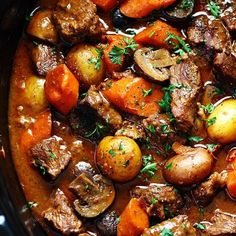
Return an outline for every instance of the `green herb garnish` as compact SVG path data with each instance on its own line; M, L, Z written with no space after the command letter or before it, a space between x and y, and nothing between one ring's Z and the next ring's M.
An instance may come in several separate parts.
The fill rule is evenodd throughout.
M151 124L150 123L147 127L147 130L151 132L153 134L157 133L156 132L155 127Z
M194 227L200 230L205 230L206 228L206 226L200 223L196 223L195 225L194 223Z
M193 3L192 0L182 0L181 4L180 5L181 8L185 10L190 9L188 8L192 7Z
M23 209L31 209L38 206L38 203L33 201L28 201L30 202L27 202L25 206L24 205Z
M217 3L212 0L210 0L207 5L207 6L211 13L215 18L219 18L220 14L221 14L221 10L220 8L217 4Z
M147 90L143 89L142 88L143 96L146 97L152 94L153 92L153 88L151 88Z
M172 233L171 229L165 228L163 228L160 235L163 236L174 236L173 231Z
M165 169L170 170L171 169L173 164L172 163L171 161L169 164L165 166Z
M97 57L90 58L88 61L90 62L88 63L95 64L95 69L98 70L101 68L101 61L102 63L101 59L103 54L103 50L101 49L96 48L96 51L98 55Z
M188 137L188 140L192 142L196 142L197 143L202 141L204 139L202 137L196 136L192 136Z
M117 156L116 155L115 151L112 149L111 149L107 152L113 157Z
M207 128L208 127L212 125L216 122L216 117L214 117L210 119L205 119L206 123Z
M206 106L202 105L200 106L204 111L206 113L211 114L213 112L214 108L215 108L213 104L209 103L211 104L207 104Z
M97 138L100 138L101 137L107 132L108 128L108 127L101 124L100 123L96 123L94 130L90 132L86 132L85 137L88 138L93 136Z
M213 152L215 148L217 145L218 144L206 144L207 149L211 152Z

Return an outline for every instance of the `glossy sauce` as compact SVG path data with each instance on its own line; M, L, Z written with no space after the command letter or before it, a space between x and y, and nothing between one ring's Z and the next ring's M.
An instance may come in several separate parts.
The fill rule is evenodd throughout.
M32 110L27 104L24 93L25 80L29 77L34 75L32 64L30 57L29 42L24 36L20 42L16 53L11 84L9 111L9 123L11 142L11 148L14 160L15 167L27 201L32 201L38 203L37 207L32 208L33 215L45 228L48 233L54 235L53 231L45 222L42 218L41 213L49 207L49 200L51 192L58 187L62 189L71 202L76 198L68 189L68 185L74 178L71 170L78 161L88 161L96 168L94 159L95 155L96 144L88 140L81 137L75 137L67 124L67 120L57 118L53 117L53 133L63 138L66 142L72 154L72 159L69 165L56 181L50 182L44 178L38 170L31 163L31 159L27 154L22 152L19 147L19 141L21 134L25 128L18 120L25 118L34 117L37 113ZM236 213L236 205L223 190L214 199L211 204L204 209L200 209L191 202L190 198L186 195L186 207L179 212L188 215L192 223L205 219L209 219L212 215L215 209L219 208L224 211L232 213ZM115 184L116 188L116 198L111 208L116 210L119 215L130 199L129 191L135 186L141 184L147 184L147 182L141 181L138 177L135 180L125 184ZM215 171L219 171L226 169L227 162L225 161L226 153L223 149L217 157ZM205 82L211 80L212 76L212 67L203 67L201 70L202 80ZM161 176L161 171L157 171L156 176L151 182L163 183L164 181ZM153 155L160 164L166 159L152 152ZM42 1L42 5L47 6L57 1ZM143 154L150 153L150 150L143 150ZM199 132L204 132L201 129Z

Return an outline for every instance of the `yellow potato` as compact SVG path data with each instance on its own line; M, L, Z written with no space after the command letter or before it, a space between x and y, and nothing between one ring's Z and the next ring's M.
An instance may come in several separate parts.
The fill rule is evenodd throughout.
M67 65L69 68L82 83L85 87L89 87L91 85L96 85L100 84L103 80L105 75L105 66L97 48L91 45L82 44L75 46L68 54L66 59Z
M99 144L97 150L97 164L100 169L103 173L103 174L107 176L111 179L120 182L125 182L130 180L134 178L139 172L141 167L142 161L142 156L141 151L139 147L135 141L130 138L122 136L106 136Z
M25 82L25 88L24 93L25 103L30 106L33 110L37 112L45 110L46 107L47 109L48 103L45 95L44 88L45 79L36 76L32 76L32 77L27 78Z
M215 120L215 122L207 128L207 131L210 138L223 144L231 143L236 141L236 100L234 99L229 99L224 101L217 106L215 108L208 118L208 121Z

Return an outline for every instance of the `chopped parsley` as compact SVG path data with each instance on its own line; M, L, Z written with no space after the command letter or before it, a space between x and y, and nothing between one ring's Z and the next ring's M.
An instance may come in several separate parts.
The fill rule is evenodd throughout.
M87 191L89 190L89 184L85 183L84 186L84 190Z
M52 160L56 158L55 152L54 154L51 150L49 150L49 154L50 160Z
M183 56L184 53L187 52L185 53L190 53L191 49L189 45L190 44L185 43L185 41L180 37L171 33L170 32L165 40L170 45L172 45L174 50L175 50L174 53L180 55L178 56ZM179 43L177 44L173 42L173 40L177 40Z
M109 53L109 57L112 62L112 63L116 64L121 65L121 59L123 55L125 55L129 54L130 50L134 51L138 46L138 44L131 38L124 38L124 40L123 41L128 45L122 48L115 45Z
M171 169L173 165L171 161L170 163L165 166L165 169L170 170Z
M168 152L172 149L172 145L171 145L168 143L167 142L164 146L165 153L166 152Z
M214 105L210 103L210 104L205 105L207 106L202 105L200 106L204 111L206 113L211 114L213 111L215 107Z
M152 94L153 92L153 88L151 88L147 90L143 89L142 88L143 96L146 97Z
M207 149L211 152L213 152L215 149L217 145L218 144L206 144Z
M155 34L157 32L153 31L149 34L149 38L152 38Z
M123 146L122 142L120 142L119 147L118 149L121 150L125 149L124 148L124 144Z
M188 137L188 140L192 142L196 142L197 143L202 141L204 139L202 137L196 136L192 136Z
M200 223L196 223L195 225L194 223L194 227L197 229L201 230L205 230L206 228L206 226Z
M213 95L218 95L223 94L223 90L219 88L216 87L214 91L213 90Z
M154 197L152 197L151 202L152 205L154 205L159 201Z
M162 124L160 127L163 134L166 134L173 133L173 130L170 129L169 125L165 124Z
M193 2L192 0L182 0L181 4L180 5L181 8L185 10L189 9L191 6L192 8Z
M146 129L152 133L153 134L157 133L156 132L155 127L151 124L149 124Z
M126 33L132 35L136 35L136 31L133 29L129 29L129 28L125 30Z
M208 0L210 1L208 2L207 6L211 13L215 18L219 18L220 14L221 14L221 10L219 6L218 7L217 3L212 0Z
M113 157L117 156L116 155L115 151L112 149L111 149L107 152Z
M148 175L150 176L148 177L152 177L154 176L156 171L157 171L157 163L153 163L153 159L152 155L145 155L142 157L143 161L143 166L144 166L140 171L141 174L144 173Z
M97 138L100 138L101 137L107 132L108 128L108 127L103 125L99 123L96 123L96 125L94 129L95 130L93 130L90 132L86 132L85 137L88 138L93 136Z
M88 63L95 64L95 69L98 70L101 68L101 59L103 54L103 50L101 49L96 48L96 51L98 55L97 57L93 57L88 60L90 62Z
M210 119L205 119L206 123L207 128L208 127L212 125L216 122L216 117L214 117Z
M35 159L35 164L39 169L42 174L45 175L47 171L46 170L44 166L43 168L41 161L39 159Z
M161 231L161 234L159 235L164 236L174 236L173 232L171 231L172 230L164 227Z

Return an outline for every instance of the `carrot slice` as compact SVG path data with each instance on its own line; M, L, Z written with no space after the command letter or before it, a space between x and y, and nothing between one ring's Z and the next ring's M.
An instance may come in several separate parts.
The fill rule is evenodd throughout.
M51 112L48 110L44 112L35 117L35 121L29 129L23 131L20 138L20 146L23 151L27 152L28 150L39 142L46 138L49 138L51 135L52 125L51 116Z
M154 25L151 25L139 33L134 37L134 39L137 43L144 44L152 45L153 46L164 47L168 49L171 49L173 46L169 44L166 40L169 34L173 34L173 35L181 37L181 35L179 31L175 28L162 21L158 20L157 21L152 24ZM178 41L176 40L172 40L170 41L177 45Z
M124 62L125 56L123 55L120 56L120 60L121 62L120 64L116 64L111 61L110 57L110 53L113 49L116 46L120 48L124 48L126 45L126 43L124 41L124 36L118 35L110 35L106 37L109 44L107 48L104 49L104 61L106 65L107 70L109 73L122 71L122 70L124 66Z
M92 0L94 4L95 4L99 7L105 11L108 11L114 8L118 3L118 1L116 0Z
M60 112L65 115L69 113L71 109L77 105L77 103L79 92L79 82L65 64L61 64L54 69L48 72L46 77L45 88L45 93L48 101Z
M158 103L163 97L163 93L160 86L151 83L140 77L133 78L131 77L127 77L121 79L117 81L109 81L107 82L109 86L103 91L104 96L112 103L121 109L127 112L137 115L147 117L154 114L160 110Z
M165 8L169 6L175 2L177 0L148 0L144 1L136 0L127 0L123 2L120 7L120 11L126 16L132 18L141 18L146 16L150 14L153 10L157 10L161 8Z
M117 236L139 236L144 230L144 229L149 227L149 219L147 214L143 208L141 207L141 203L139 199L133 198L132 198L120 216L120 221L117 226Z
M234 169L233 171L229 171L228 173L227 184L227 188L229 193L232 197L236 198L236 172Z

